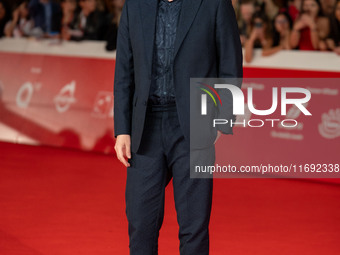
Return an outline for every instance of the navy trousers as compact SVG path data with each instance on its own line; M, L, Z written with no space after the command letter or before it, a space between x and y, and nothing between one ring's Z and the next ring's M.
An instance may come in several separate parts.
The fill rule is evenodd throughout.
M133 153L129 161L130 165L127 170L126 197L126 211L129 227L129 239L130 255L158 255L158 243L159 231L163 221L165 187L173 177L173 185L175 205L179 227L180 255L209 255L209 223L212 200L213 179L190 178L190 144L183 136L178 119L176 106L158 107L148 106L144 130L140 148L137 153Z

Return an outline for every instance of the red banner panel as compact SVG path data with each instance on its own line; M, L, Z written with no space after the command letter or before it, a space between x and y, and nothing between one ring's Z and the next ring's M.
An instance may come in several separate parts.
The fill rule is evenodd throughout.
M52 45L42 42L7 40L0 41L0 140L12 142L39 145L48 145L114 154L113 121L113 87L115 62L114 55L105 52L103 45L89 42L77 43L65 43L61 45ZM288 117L298 120L299 124L296 128L287 131L275 123L274 127L267 126L262 128L234 127L234 136L223 136L222 141L226 139L229 145L228 153L226 159L231 165L271 163L281 164L306 164L339 163L340 156L339 115L340 104L339 91L339 84L327 84L313 83L309 85L311 90L312 98L307 107L312 113L312 117L302 115L293 107L288 109ZM340 58L334 54L324 53L287 51L268 58L255 57L253 64L244 66L245 77L251 78L324 77L332 78L340 77ZM254 95L254 102L259 109L268 109L274 84L255 83L242 87L245 93L247 86L253 87ZM255 117L248 113L248 118ZM283 118L278 114L275 118Z
M58 146L109 153L113 152L114 141L112 136L113 124L113 96L114 60L87 58L28 54L8 53L0 52L0 87L1 91L0 112L1 116L0 123L0 139L12 142Z
M222 136L216 144L217 164L224 165L244 166L250 169L259 170L259 177L265 177L261 172L266 166L277 167L288 167L290 172L281 171L274 173L286 178L340 178L340 171L335 172L331 169L340 166L340 92L340 78L245 78L243 82L242 91L244 95L245 107L245 114L237 116L236 123L233 136ZM303 113L298 104L283 104L282 99L283 88L302 88L308 90L311 95L310 100L301 107L307 114ZM248 100L250 96L248 89L252 89L252 103L255 110L267 110L272 107L274 94L278 97L276 109L272 114L262 116L254 113L254 110L250 110ZM286 93L288 99L299 99L304 97L304 93ZM329 168L329 172L321 171L324 167ZM244 177L252 177L249 173L245 172ZM319 172L311 168L321 168ZM333 180L340 183L340 179ZM233 177L231 173L227 177Z

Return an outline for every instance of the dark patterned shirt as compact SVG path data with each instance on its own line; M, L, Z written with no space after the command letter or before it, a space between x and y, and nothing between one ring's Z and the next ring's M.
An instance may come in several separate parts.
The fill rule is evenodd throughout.
M177 26L181 8L182 0L173 0L172 2L168 2L168 0L159 0L157 17L153 57L152 78L149 100L152 104L162 105L176 102L175 101L175 97L173 79L174 44L176 36Z

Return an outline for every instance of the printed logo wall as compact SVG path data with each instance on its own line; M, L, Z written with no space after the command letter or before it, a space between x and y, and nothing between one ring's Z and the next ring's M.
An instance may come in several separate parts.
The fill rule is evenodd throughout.
M209 148L215 139L217 129L230 134L230 127L234 126L234 136L222 136L215 145L215 150L217 155L216 166L207 165L200 159L199 163L192 160L191 171L192 177L209 178L206 172L210 172L214 177L227 178L281 177L290 178L340 178L340 163L339 159L340 143L340 111L339 78L246 78L242 79L202 78L193 78L190 85L190 135L191 155L194 160L196 148ZM279 167L286 169L280 171ZM232 115L237 115L236 120ZM242 90L238 88L242 85Z
M245 95L249 87L253 89L253 102L256 109L261 110L269 109L272 105L272 93L273 87L299 87L307 89L311 92L311 99L303 105L312 115L306 115L295 105L288 106L286 116L281 115L279 105L277 112L269 116L259 116L254 114L249 110L246 97L245 101L245 114L237 116L236 123L234 127L234 136L222 136L216 145L216 162L221 165L250 166L262 166L266 165L277 166L285 166L308 171L297 174L281 174L281 177L288 178L300 177L305 178L334 178L334 175L321 172L312 173L309 169L316 167L333 167L340 162L340 78L305 78L282 79L245 78L242 89ZM296 125L288 128L283 126L278 120L289 119L296 121ZM326 74L316 72L310 76L318 75L322 77ZM340 183L340 179L329 179L328 181ZM266 119L277 119L275 122L267 122ZM291 73L282 71L282 77ZM264 125L259 121L251 121L255 119L263 121ZM290 98L300 96L292 94ZM247 125L250 120L252 125L257 127ZM227 178L234 178L231 174ZM234 175L235 179L241 177ZM340 177L338 172L336 178ZM305 95L300 95L301 99ZM286 123L291 125L294 123Z
M22 50L7 51L0 47L0 140L19 143L68 147L92 151L97 151L114 154L113 125L113 91L114 58L98 52L98 48L95 44L93 49L85 49L83 44L77 44L75 52L63 54L63 48L66 44L57 49L46 48L44 53L37 54L36 43L31 47L26 44L32 44L25 40L22 44ZM218 147L224 139L228 144L227 151L220 155L217 150L217 159L234 165L247 164L257 164L261 162L290 163L337 163L333 160L339 160L340 143L339 128L339 111L340 107L339 84L324 84L314 83L308 87L311 92L311 99L305 106L312 114L311 118L302 114L296 107L288 107L286 118L298 120L298 124L294 129L286 130L276 122L273 128L268 125L262 128L255 128L236 126L234 130L234 136L222 136L216 145ZM325 71L325 61L320 64L320 71L312 71L305 67L293 70L287 69L287 65L282 68L280 55L269 58L272 68L256 67L244 67L245 77L340 77L340 71ZM254 103L257 109L269 109L272 89L274 85L261 82L247 82L242 89L245 95L247 87L253 87ZM305 63L305 55L301 56L294 52L289 52L298 63ZM246 108L243 118L247 120L257 118ZM317 55L317 59L330 59L327 55ZM60 55L49 52L61 51ZM298 83L297 87L307 87ZM334 61L340 62L338 56ZM96 52L90 56L88 52ZM315 53L308 53L313 57ZM334 69L336 65L329 67Z
M277 106L277 110L272 114L263 116L253 114L249 109L249 104L245 103L246 115L237 115L236 124L234 128L235 136L225 138L234 142L229 145L228 155L239 152L245 153L244 157L237 157L239 160L234 160L232 156L228 156L229 162L249 164L277 163L288 164L334 163L339 163L340 141L340 79L330 78L308 78L304 79L300 78L290 79L257 79L245 78L243 85L242 90L247 91L250 87L253 91L253 101L255 110L265 110L270 109L273 103L272 100L273 87L299 87L307 89L311 92L311 99L300 109L294 104L289 104L287 108L287 113L283 116L280 109L281 103ZM306 95L299 93L291 93L286 96L291 98L302 98ZM233 150L238 147L237 142L244 142L242 150ZM307 115L302 112L305 108L312 115ZM287 120L286 124L282 125L283 120Z
M109 153L113 153L114 141L112 136L113 124L113 95L114 61L105 59L27 54L0 52L0 63L1 98L0 103L0 140L23 143L59 146Z

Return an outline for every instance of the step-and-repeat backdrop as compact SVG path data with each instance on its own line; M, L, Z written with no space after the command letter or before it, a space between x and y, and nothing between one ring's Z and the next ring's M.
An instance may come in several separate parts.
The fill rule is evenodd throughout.
M103 43L93 42L73 43L69 42L37 41L10 39L2 39L0 43L0 141L38 145L48 145L114 154L113 119L113 87L115 60L115 53L105 52ZM230 164L251 164L258 163L263 159L270 163L335 163L340 161L340 84L333 83L327 84L314 84L310 86L312 97L310 105L316 115L309 119L303 116L293 108L288 111L288 117L299 120L299 127L288 132L282 130L279 125L258 130L245 127L235 127L235 135L225 137L231 145L228 154ZM340 57L332 53L285 51L269 57L261 57L257 51L253 63L245 65L244 70L245 77L262 78L321 78L340 78ZM265 101L269 105L268 99L273 83L249 82L243 88L244 92L249 86L253 87L254 97L258 102ZM312 158L315 162L305 162Z
M113 54L105 53L103 45L99 48L97 43L75 43L49 44L45 41L15 41L15 46L10 45L12 40L0 41L0 130L0 140L21 143L75 148L85 150L113 153L114 140L112 136L113 124L113 84L115 63Z

